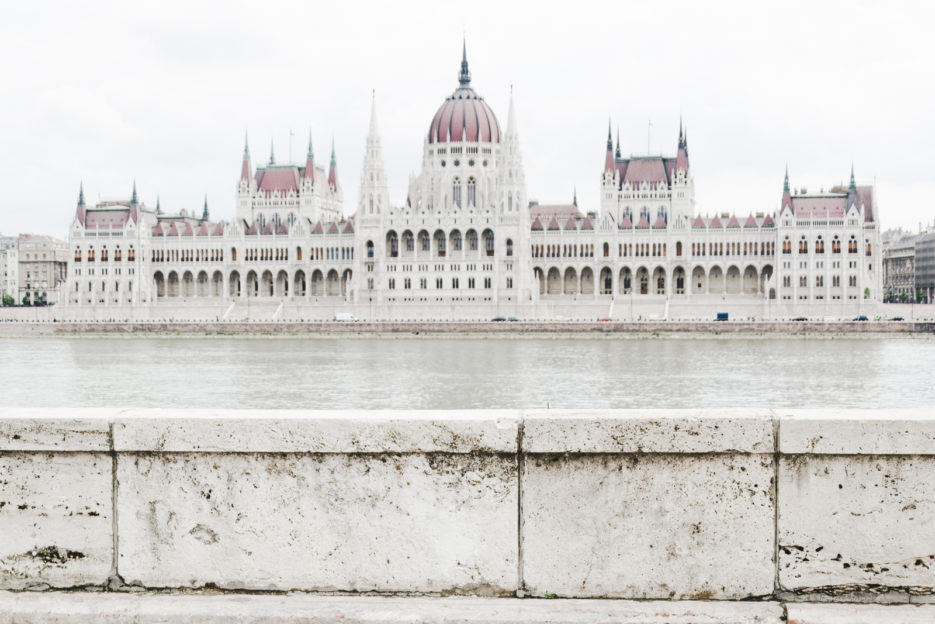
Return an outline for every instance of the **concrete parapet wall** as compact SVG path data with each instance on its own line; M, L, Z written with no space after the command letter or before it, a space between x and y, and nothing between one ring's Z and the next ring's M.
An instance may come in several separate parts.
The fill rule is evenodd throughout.
M79 589L358 593L688 600L935 602L935 410L841 411L777 411L763 410L427 411L45 410L0 410L0 590Z

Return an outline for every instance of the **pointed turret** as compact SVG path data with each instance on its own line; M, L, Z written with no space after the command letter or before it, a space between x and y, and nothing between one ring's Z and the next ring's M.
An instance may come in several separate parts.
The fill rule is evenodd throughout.
M858 210L860 210L860 203L858 195L854 172L854 168L852 163L846 203L848 208L852 206L857 206Z
M83 180L79 187L79 193L78 200L76 208L76 219L84 226L86 213L85 200L83 190Z
M248 142L248 138L245 131L245 140L240 180L249 180L252 175L252 171L250 159L250 155Z
M781 212L787 209L792 210L792 202L791 191L789 182L788 165L786 165L783 189L783 194L781 206Z
M573 192L573 206L578 207L576 190L576 186L575 185Z
M332 145L331 152L330 165L328 179L328 183L331 188L334 189L337 187L337 173L335 151L334 139L332 137Z
M308 144L306 162L303 177L310 179L314 184L314 157L312 137L311 130L309 130Z
M359 205L358 214L366 218L370 215L377 216L389 207L389 199L377 119L375 90L372 93L369 132L366 138L365 153L361 175Z
M689 164L687 144L687 138L681 118L680 117L678 146L677 157L676 170L688 172L689 168Z
M270 147L270 156L269 163L268 163L270 166L275 165L274 145L272 140L271 138Z
M159 196L157 194L157 202L155 211L156 215L160 215L162 214Z
M130 202L131 206L134 206L138 204L138 199L136 186L135 179L133 182L133 188Z
M619 127L618 125L617 134L615 154L615 159L619 160L621 158L620 139Z
M516 135L517 133L516 118L513 94L513 87L511 83L510 90L510 94L507 129L507 135Z
M613 144L611 126L611 122L609 119L608 124L608 131L606 147L605 164L605 173L611 173L614 169L614 159Z
M469 87L470 83L471 77L468 67L468 62L466 56L466 38L463 44L463 55L461 64L461 68L459 76L459 82L461 87Z
M207 195L205 195L203 211L201 219L203 221L208 221L209 219L209 213L208 206Z

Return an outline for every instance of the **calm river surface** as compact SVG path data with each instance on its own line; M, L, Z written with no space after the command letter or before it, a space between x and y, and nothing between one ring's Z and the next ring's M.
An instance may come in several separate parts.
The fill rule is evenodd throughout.
M585 338L537 339L467 338L82 338L9 338L0 340L0 395L4 406L89 406L275 408L353 408L684 407L820 407L935 406L935 339L898 337L838 339L750 338L604 339Z

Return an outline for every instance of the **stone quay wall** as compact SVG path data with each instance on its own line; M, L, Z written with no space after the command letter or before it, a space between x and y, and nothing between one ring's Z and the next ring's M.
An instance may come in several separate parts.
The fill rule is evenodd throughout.
M191 321L135 321L25 322L0 322L0 337L60 336L79 335L238 335L333 336L426 335L531 336L535 337L560 334L614 337L664 335L668 336L715 335L763 336L914 335L935 335L935 322L843 321L812 321L798 322L776 321L731 321L725 322L703 321L692 322L684 321L601 322L589 321L496 322L484 321L343 322L331 321L295 322Z
M122 594L312 594L500 597L657 600L697 607L700 601L757 601L776 606L814 602L935 603L935 410L844 410L337 411L0 409L0 608L22 613L55 605L112 600L79 596ZM9 621L54 621L37 617Z

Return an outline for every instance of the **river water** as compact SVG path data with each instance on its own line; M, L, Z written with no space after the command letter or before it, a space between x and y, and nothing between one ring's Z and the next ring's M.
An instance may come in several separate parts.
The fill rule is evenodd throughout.
M563 338L188 338L43 338L0 338L0 395L3 406L85 406L263 408L404 408L427 409L484 408L835 407L935 406L935 339L899 337L815 339L714 337L653 339Z

